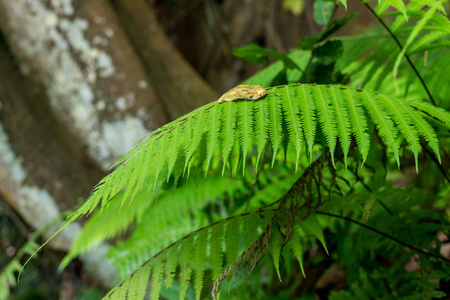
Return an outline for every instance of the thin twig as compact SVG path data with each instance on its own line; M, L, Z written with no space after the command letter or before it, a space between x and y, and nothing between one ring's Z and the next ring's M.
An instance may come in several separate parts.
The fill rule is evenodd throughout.
M407 225L400 216L395 215L392 211L392 210L388 208L386 204L381 200L380 199L376 199L376 200L383 208L387 213L393 217L397 218L399 222L403 225L403 227L407 232L411 239L415 246L418 244L413 234ZM421 266L420 270L420 276L422 284L421 288L423 289L424 282L424 278L423 269ZM423 257L419 255L420 263L420 265L423 266Z
M448 176L446 171L443 167L441 163L437 160L434 154L429 151L426 147L422 147L429 156L442 174L448 183L450 184L450 180L449 176Z
M446 261L450 263L450 259L428 252L424 251L406 243L390 235L380 231L374 228L347 217L342 216L324 212L316 211L317 214L325 215L337 218L343 219L350 222L354 223L365 228L383 236L400 244L410 249L428 256L431 256L436 258L440 260Z

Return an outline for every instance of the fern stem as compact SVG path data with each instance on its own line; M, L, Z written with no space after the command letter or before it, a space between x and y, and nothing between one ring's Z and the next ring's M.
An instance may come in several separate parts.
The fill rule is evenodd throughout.
M430 92L425 82L413 63L407 53L404 54L404 55L409 64L420 81L426 92L432 104L436 106L436 105L435 101ZM403 50L403 46L402 45L395 34L393 33L387 25L375 12L367 3L363 3L366 7L371 13L383 26L391 36L399 47L401 51Z
M406 243L390 235L380 231L374 228L359 222L350 218L325 212L316 211L317 214L325 215L345 220L356 224L383 236L391 240L412 250L423 254L429 256L431 256L440 260L442 260L450 263L450 259L448 259L445 257L432 253L424 251Z
M430 150L425 147L422 148L425 150L426 154L427 153L434 163L438 168L439 170L443 175L447 182L448 183L450 184L450 179L446 171L443 167L442 165L431 152Z
M358 166L355 166L355 169L353 170L350 169L355 176L357 180L357 182L361 183L364 188L369 192L372 193L373 191L364 181L364 179L359 176L358 171Z

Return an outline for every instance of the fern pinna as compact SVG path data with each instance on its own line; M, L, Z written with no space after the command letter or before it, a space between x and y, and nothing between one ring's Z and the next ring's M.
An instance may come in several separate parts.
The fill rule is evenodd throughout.
M316 167L320 153L316 144L322 144L323 154L329 158L333 166L342 161L346 164L350 156L364 163L368 156L372 140L369 128L373 127L388 151L400 167L400 147L403 143L414 155L416 162L422 146L420 138L424 140L440 162L439 145L435 131L424 117L432 117L450 128L450 113L425 103L406 104L396 98L350 87L333 85L294 84L268 88L266 96L255 101L212 102L155 131L140 141L114 165L115 169L98 184L85 204L67 219L69 223L81 216L91 212L100 204L105 213L110 209L125 209L135 201L144 208L146 198L150 203L151 190L158 191L167 182L176 183L180 180L189 181L189 176L228 172L235 177L247 170L245 162L251 158L259 162L271 155L272 164L277 158L284 159L296 167L306 158L312 164L302 169L312 176L307 177L301 176L284 195L270 203L255 210L241 213L200 228L166 247L150 259L127 279L109 293L106 298L117 299L142 299L151 272L151 299L157 299L162 288L161 283L164 278L166 288L172 284L175 272L179 273L180 298L184 297L189 285L193 285L198 300L202 292L205 269L211 269L214 295L219 291L220 283L230 274L236 275L245 269L249 272L270 252L278 274L279 255L284 248L292 248L302 267L300 238L309 232L325 244L314 212L321 202L320 190L323 184L320 174L314 175L320 168ZM324 189L329 191L335 188L340 189L334 180L336 176L330 167L331 178ZM119 204L109 206L110 200L120 194ZM129 220L139 217L140 213L135 209ZM171 201L170 196L159 201ZM245 239L240 240L241 232ZM351 152L352 147L358 150Z

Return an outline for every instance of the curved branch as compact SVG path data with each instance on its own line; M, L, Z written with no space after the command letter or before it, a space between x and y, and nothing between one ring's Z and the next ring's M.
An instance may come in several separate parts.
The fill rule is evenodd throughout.
M329 213L324 212L316 211L317 214L325 215L345 220L356 224L383 236L389 239L410 249L428 256L431 256L440 260L442 260L450 263L450 259L431 253L424 251L406 243L390 235L380 231L374 228L347 217L345 217Z

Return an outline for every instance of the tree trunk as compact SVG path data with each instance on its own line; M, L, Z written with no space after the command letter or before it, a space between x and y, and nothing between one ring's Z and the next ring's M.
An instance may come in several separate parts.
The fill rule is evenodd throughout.
M59 215L62 210L73 209L78 203L79 197L86 198L95 185L106 173L108 168L137 141L151 131L202 104L217 99L214 93L180 56L159 27L151 10L145 3L135 3L145 5L144 16L132 25L156 29L155 46L147 29L141 31L144 36L132 35L133 43L129 39L110 3L105 0L56 1L36 0L0 0L0 196L34 228L39 229ZM102 245L98 251L82 257L88 267L95 268L92 272L106 285L111 284L115 271L106 261L107 245ZM80 230L78 223L65 230L51 244L54 248L67 250ZM132 44L137 44L136 37L149 39L137 52ZM163 90L170 90L168 98ZM48 238L54 229L44 235Z
M44 87L48 102L54 116L87 146L87 153L105 170L136 141L150 130L154 130L167 122L168 118L161 101L157 97L141 63L109 4L106 0L82 0L74 2L52 2L60 5L46 5L47 1L41 0L32 1L22 0L13 1L0 0L0 27L10 48L19 61L22 70L26 76Z
M167 37L158 23L155 13L152 7L143 0L112 0L121 19L123 25L129 34L132 41L141 57L158 95L169 107L168 111L171 119L175 119L191 111L200 106L217 99L217 95L179 53Z
M54 118L47 103L42 89L25 79L14 64L4 42L0 41L0 156L0 198L17 211L29 225L36 229L41 228L57 219L60 214L60 208L67 209L74 207L78 196L87 197L89 189L105 174L86 153L81 143L67 131L63 129L64 125ZM111 285L114 279L115 270L111 263L106 260L105 255L109 246L103 244L95 250L85 255L81 258L89 266L101 264L102 268L88 270L106 286ZM67 251L80 230L80 224L74 222L49 243L55 249ZM63 224L58 224L44 234L44 238L49 238L56 229ZM62 200L59 206L55 200Z

